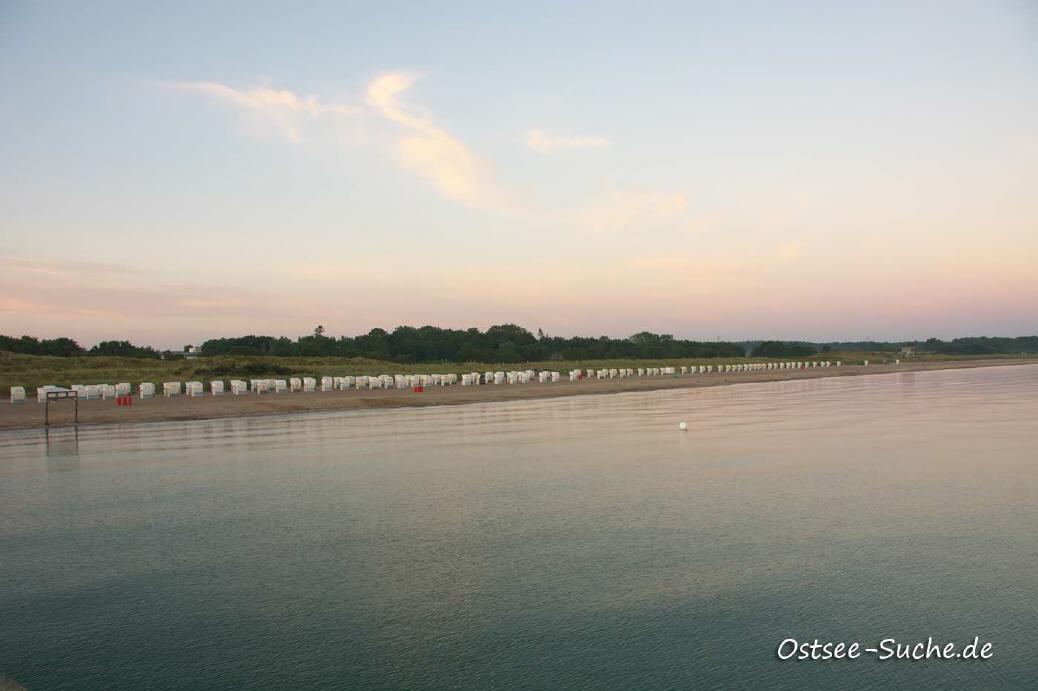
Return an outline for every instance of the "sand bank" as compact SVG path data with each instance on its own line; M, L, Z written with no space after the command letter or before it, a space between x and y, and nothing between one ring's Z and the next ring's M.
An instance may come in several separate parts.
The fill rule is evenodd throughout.
M896 365L843 366L827 368L645 377L504 385L429 387L422 393L414 393L409 389L361 390L303 393L257 394L192 397L156 398L145 400L135 398L131 407L117 406L114 400L79 401L79 421L80 425L222 418L306 412L459 404L699 387L754 382L765 382L964 368L1032 364L1038 363L1038 359L991 359L960 361L913 362ZM0 403L0 429L32 428L43 426L44 406L32 400L22 404ZM73 405L69 402L51 403L50 418L52 426L71 425L73 418Z

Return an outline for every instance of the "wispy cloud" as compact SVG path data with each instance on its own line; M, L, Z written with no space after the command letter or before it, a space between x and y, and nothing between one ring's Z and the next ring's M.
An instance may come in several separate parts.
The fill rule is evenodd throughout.
M604 138L596 136L552 136L538 129L527 132L526 141L527 147L541 154L545 154L562 149L582 149L605 148L611 146L611 142Z
M259 318L269 310L299 310L301 306L279 293L266 293L256 289L244 290L223 285L170 279L170 274L150 272L147 281L140 281L137 273L120 265L88 262L38 262L0 257L0 314L18 315L29 333L51 333L68 320L99 318L107 320L96 325L102 329L136 328L144 323L150 326L170 320L192 320L216 322L221 318Z
M177 90L203 94L213 100L242 110L272 125L290 142L297 143L301 141L304 123L322 118L339 118L355 116L362 112L361 108L352 104L324 102L316 96L301 97L290 91L274 89L269 87L256 87L240 90L214 81L197 81L193 82L175 82L167 85Z
M13 314L17 315L26 314L38 314L47 310L47 306L37 302L5 293L0 295L0 314Z
M400 126L404 130L397 142L397 156L405 168L433 182L441 193L448 199L471 206L486 208L501 207L507 204L508 194L494 182L489 166L472 153L463 142L435 124L430 115L400 102L399 97L413 85L415 77L407 73L396 72L385 74L373 80L367 88L367 100L371 107L384 118Z
M612 194L604 201L581 212L578 216L578 221L582 226L595 232L605 233L616 232L677 218L687 210L688 198L684 194L639 190L629 190Z
M207 310L222 309L251 308L254 304L249 301L238 299L209 298L178 299L175 304L180 307L191 309Z
M769 253L745 254L726 256L706 256L666 255L637 257L628 264L634 269L654 272L672 270L676 271L693 270L700 272L730 272L762 269L766 267L781 266L799 261L802 253L802 247L796 243L789 243L776 248Z
M458 138L436 124L432 116L424 110L401 101L402 94L412 87L416 79L414 74L393 71L373 79L367 86L364 100L358 104L328 101L315 96L300 96L291 91L263 86L239 89L214 81L177 82L166 85L179 91L197 93L236 109L250 118L247 124L272 126L287 140L294 143L302 142L307 126L321 120L354 121L358 116L391 124L398 129L393 152L396 159L405 170L431 182L443 196L452 201L476 208L504 208L512 195L494 180L491 166L476 155Z
M0 256L0 268L5 272L18 272L44 275L50 277L63 277L75 275L115 275L138 274L145 273L142 269L114 263L85 261L50 261L30 260L13 257Z

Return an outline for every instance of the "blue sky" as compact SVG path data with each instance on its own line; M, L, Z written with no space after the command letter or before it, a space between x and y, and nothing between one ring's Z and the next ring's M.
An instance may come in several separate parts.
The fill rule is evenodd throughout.
M1038 327L1038 8L1027 2L789 3L620 3L278 4L229 3L7 3L0 6L0 118L5 132L0 168L2 332L127 338L164 345L248 332L297 335L322 322L333 335L422 322L458 327L511 321L557 334L629 334L646 328L688 337L849 339L1033 333Z

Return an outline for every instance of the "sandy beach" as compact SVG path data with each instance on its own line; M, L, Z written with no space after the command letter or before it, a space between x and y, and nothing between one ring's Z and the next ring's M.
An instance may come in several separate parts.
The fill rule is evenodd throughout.
M145 400L134 398L132 406L117 406L114 400L80 400L79 405L79 425L224 418L322 411L446 405L669 389L720 386L742 383L812 379L826 377L873 375L904 372L1030 364L1038 363L1038 359L992 359L980 360L904 363L897 365L848 365L830 368L644 377L505 385L430 387L420 394L407 389L361 390L303 393L257 394L166 398L160 396ZM21 405L0 404L0 429L34 428L43 426L44 406L32 400ZM66 426L73 424L73 404L69 402L51 402L50 426Z

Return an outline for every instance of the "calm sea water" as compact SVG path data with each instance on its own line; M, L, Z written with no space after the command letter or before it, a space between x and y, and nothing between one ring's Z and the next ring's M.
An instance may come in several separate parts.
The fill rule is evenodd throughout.
M1038 669L1038 366L1017 366L422 409L104 427L0 435L0 670L31 689L578 688L1034 688ZM779 662L775 648L784 637L877 643L883 637L913 642L928 637L965 644L975 636L993 643L995 656L989 661Z

